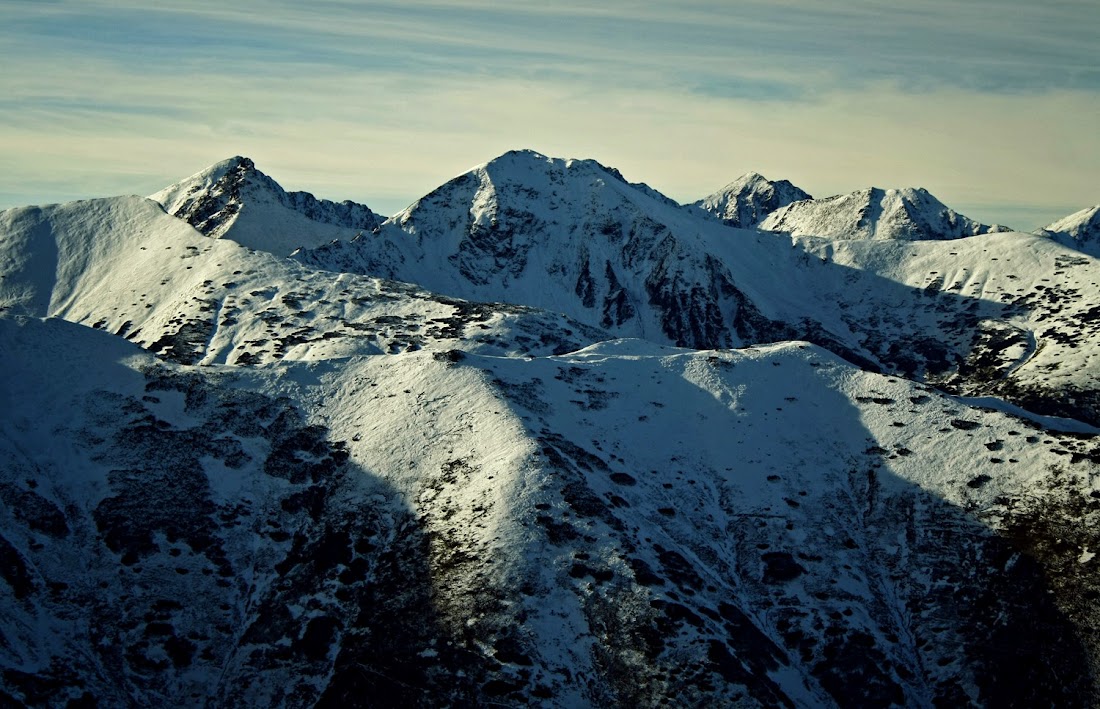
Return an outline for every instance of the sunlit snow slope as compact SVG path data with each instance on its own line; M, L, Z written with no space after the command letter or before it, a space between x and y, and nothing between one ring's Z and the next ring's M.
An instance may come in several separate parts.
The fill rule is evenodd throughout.
M1041 234L1051 237L1063 244L1080 250L1093 256L1100 256L1100 204L1079 211L1049 225L1040 231Z

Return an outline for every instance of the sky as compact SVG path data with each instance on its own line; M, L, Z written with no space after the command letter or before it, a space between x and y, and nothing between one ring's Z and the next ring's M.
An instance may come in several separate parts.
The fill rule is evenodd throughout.
M883 0L680 0L676 3L608 0L599 3L480 0L454 2L313 0L142 2L131 0L3 0L0 4L0 208L123 194L149 194L232 155L246 155L285 188L364 203L380 213L393 214L454 176L511 149L530 148L555 157L593 158L682 202L698 200L749 171L791 181L818 197L869 187L922 187L970 217L1028 231L1100 201L1100 8L1098 0Z

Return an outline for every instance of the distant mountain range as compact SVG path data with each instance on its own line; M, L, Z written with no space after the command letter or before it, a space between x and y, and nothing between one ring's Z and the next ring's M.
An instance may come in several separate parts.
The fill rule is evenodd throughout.
M15 706L1096 706L1100 693L1100 311L1097 206L1028 235L967 219L922 189L869 189L822 199L751 172L703 200L683 205L592 160L564 160L516 150L458 176L387 220L365 206L286 191L243 156L228 159L149 197L118 197L0 211L0 673L0 703Z

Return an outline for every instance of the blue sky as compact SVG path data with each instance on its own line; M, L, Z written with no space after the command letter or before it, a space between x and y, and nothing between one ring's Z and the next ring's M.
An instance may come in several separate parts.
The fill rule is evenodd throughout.
M308 189L319 196L365 202L380 212L393 213L450 177L509 149L529 147L554 156L595 158L682 201L697 199L750 170L791 181L822 197L868 186L922 186L969 216L1028 230L1100 201L1100 7L1096 0L1029 2L998 0L895 2L790 0L656 3L610 0L600 3L468 2L222 2L152 3L88 0L4 0L0 13L0 207L152 191L233 154L245 154L288 189Z

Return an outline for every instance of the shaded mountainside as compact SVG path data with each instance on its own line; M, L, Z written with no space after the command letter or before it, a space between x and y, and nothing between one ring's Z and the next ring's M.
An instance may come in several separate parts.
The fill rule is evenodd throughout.
M15 706L760 706L1095 706L1100 703L1100 368L1100 262L1046 234L983 233L921 191L868 192L863 203L902 206L869 214L861 236L736 229L721 219L772 221L803 204L828 203L834 227L861 202L789 201L793 191L750 175L719 204L683 206L591 160L559 160L520 150L471 170L381 224L364 208L286 192L241 157L221 163L151 198L123 197L0 211L0 615L0 704Z
M4 507L2 540L4 596L2 697L14 706L64 706L67 700L102 706L207 705L226 706L298 706L315 703L333 677L332 643L357 647L357 660L379 676L369 688L395 706L422 697L406 687L433 684L463 697L463 685L454 663L416 654L437 644L423 536L402 499L385 481L349 462L345 444L330 439L291 398L267 395L241 371L176 370L94 331L54 321L13 324L4 319L4 361L19 377L5 382L4 393L40 410L7 410L3 418L4 479L0 483ZM47 445L33 446L22 428L29 425L40 436L52 429Z
M1039 413L1100 423L1100 372L1091 355L1100 344L1100 311L1094 303L1100 283L1096 260L1034 235L999 233L948 241L899 242L799 240L805 258L821 274L815 277L822 322L842 322L886 370L969 395L995 395Z
M1090 443L958 402L900 380L861 372L819 349L795 343L740 352L694 352L620 340L553 358L435 357L428 353L357 357L339 364L291 363L264 370L162 364L105 334L58 321L3 321L5 396L27 404L4 414L3 545L3 689L9 702L188 703L298 706L322 703L453 706L492 702L548 706L742 703L749 706L1086 704L1095 652L1096 607L1082 593L1095 583L1095 566L1079 563L1097 545ZM1046 517L1054 507L1063 514L1069 538ZM54 444L35 447L29 429Z

